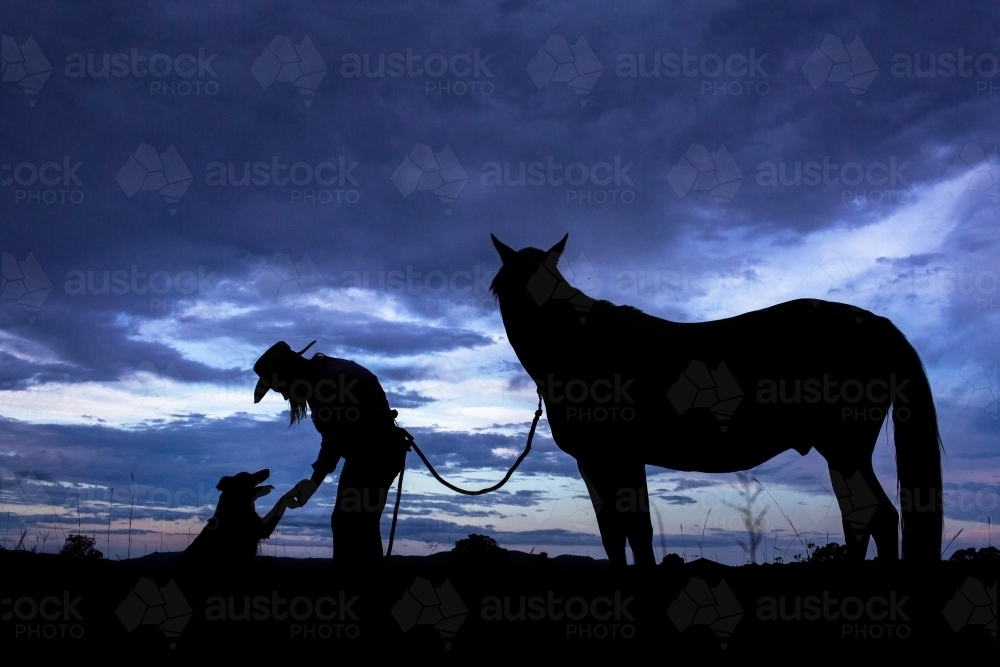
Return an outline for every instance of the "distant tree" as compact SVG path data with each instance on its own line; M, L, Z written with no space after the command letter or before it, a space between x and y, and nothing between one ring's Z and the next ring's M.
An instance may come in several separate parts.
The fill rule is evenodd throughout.
M509 551L499 546L495 539L486 535L474 534L469 534L467 538L456 541L453 551L456 555L466 560L477 562L503 562L509 557Z
M96 541L91 537L80 534L72 534L68 535L59 554L81 560L98 560L103 558L103 553L95 548Z
M663 557L660 565L665 568L676 568L684 565L684 561L682 557L675 553L670 553Z

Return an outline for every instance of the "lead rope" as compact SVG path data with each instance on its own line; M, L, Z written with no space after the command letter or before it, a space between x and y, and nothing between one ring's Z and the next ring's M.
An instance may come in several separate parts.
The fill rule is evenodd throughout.
M499 489L508 481L524 459L529 453L538 422L543 412L542 407L542 395L539 394L538 407L535 412L524 450L520 455L501 481L487 488L472 491L460 488L441 477L417 445L412 435L403 428L404 438L408 441L407 452L410 448L414 449L422 461L437 481L452 490L464 495L475 496L482 495ZM403 480L403 474L405 470L405 452L403 466L400 471L387 551L385 557L387 562L392 550L400 505Z

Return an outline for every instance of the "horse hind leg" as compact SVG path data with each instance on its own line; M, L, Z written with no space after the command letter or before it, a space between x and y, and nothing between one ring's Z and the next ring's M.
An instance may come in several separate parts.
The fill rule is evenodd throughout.
M873 471L870 460L866 459L861 465L830 465L831 482L841 511L848 559L854 561L864 561L870 538L874 538L879 558L886 560L898 560L898 528L899 514L886 494Z
M653 535L644 464L630 464L610 465L606 462L596 462L592 464L578 463L581 474L586 484L594 507L603 544L612 568L618 569L626 566L626 542L631 547L635 564L642 566L655 565L652 543Z

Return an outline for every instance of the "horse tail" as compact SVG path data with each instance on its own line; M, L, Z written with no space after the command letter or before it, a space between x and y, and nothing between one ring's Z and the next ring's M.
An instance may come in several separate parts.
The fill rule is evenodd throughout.
M902 525L902 559L909 561L937 561L941 556L943 521L941 455L942 448L935 406L925 369L915 349L897 329L898 338L896 358L890 385L892 389L892 413Z

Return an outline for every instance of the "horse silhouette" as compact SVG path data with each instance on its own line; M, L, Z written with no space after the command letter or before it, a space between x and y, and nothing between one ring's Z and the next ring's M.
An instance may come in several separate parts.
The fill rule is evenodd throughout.
M594 505L602 541L613 568L626 566L626 541L638 565L654 564L645 464L677 470L718 473L748 470L791 448L804 455L814 447L826 460L841 511L849 559L864 560L870 538L874 538L880 559L897 560L900 516L875 476L871 459L883 422L892 409L902 524L902 553L905 561L939 560L942 529L940 438L930 386L917 352L889 320L853 306L812 299L796 300L722 320L699 323L678 323L656 318L635 308L592 299L568 283L556 267L569 235L546 251L531 247L516 251L490 235L503 263L492 284L510 344L544 399L552 436L558 447L575 458Z

